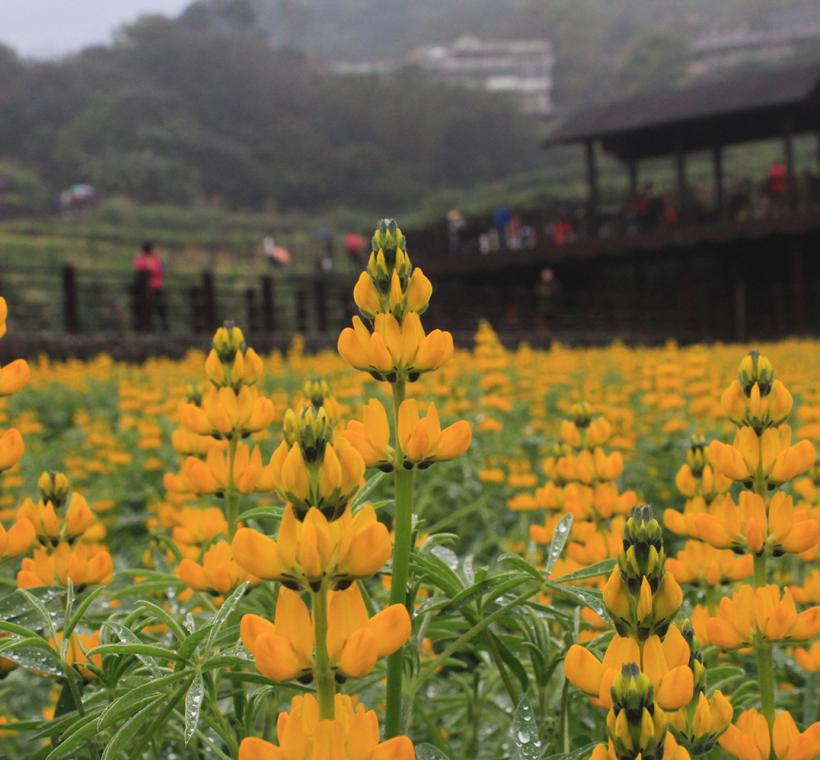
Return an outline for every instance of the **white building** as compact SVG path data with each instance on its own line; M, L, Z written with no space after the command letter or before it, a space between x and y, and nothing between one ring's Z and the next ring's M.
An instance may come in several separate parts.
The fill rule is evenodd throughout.
M767 14L755 25L742 25L734 29L712 31L695 40L691 48L690 74L696 76L707 74L720 69L730 68L746 62L753 61L765 64L781 61L792 57L800 49L820 38L820 2L815 1L804 5L776 10Z
M473 36L462 36L449 45L436 45L417 48L408 57L408 64L428 72L443 81L454 85L508 95L524 112L539 115L548 115L552 109L552 94L554 57L551 43L545 40L483 41Z

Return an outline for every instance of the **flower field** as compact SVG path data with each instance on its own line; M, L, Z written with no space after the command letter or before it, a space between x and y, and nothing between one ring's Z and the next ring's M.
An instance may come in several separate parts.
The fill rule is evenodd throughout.
M820 434L820 342L792 340L760 346L569 349L504 349L489 325L480 327L472 350L455 349L450 335L421 322L433 285L411 261L400 229L385 220L373 236L373 253L353 292L360 314L339 336L338 350L306 355L297 337L286 354L259 356L232 323L215 330L211 352L126 366L103 356L88 362L13 361L0 368L0 754L9 758L224 758L247 760L544 759L680 760L691 757L809 760L820 756L820 471L814 457ZM16 325L0 298L0 337Z

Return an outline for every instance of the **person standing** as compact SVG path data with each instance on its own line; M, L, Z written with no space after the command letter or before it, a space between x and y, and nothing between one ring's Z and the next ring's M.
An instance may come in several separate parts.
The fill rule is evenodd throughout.
M451 209L447 214L448 255L452 256L457 255L460 251L460 237L462 232L466 226L466 222L458 209Z
M168 332L168 325L167 312L164 291L165 265L156 252L154 243L146 242L142 244L140 253L134 258L133 267L137 280L137 296L143 295L145 299L143 317L137 321L143 323L143 329L152 330L155 312L159 318L161 329Z

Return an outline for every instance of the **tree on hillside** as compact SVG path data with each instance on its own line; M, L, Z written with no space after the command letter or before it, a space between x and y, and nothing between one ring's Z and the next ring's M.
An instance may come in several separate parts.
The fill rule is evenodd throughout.
M686 42L675 33L663 30L655 30L639 34L622 54L618 67L618 73L623 92L630 93L644 90L661 89L679 86L685 79L689 57Z

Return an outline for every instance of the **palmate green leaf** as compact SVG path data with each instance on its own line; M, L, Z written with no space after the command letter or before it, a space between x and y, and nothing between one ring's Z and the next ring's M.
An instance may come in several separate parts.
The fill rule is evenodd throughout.
M4 657L29 670L53 676L65 676L63 665L58 655L44 639L38 636L33 636L2 644L1 650Z
M195 631L182 641L179 647L178 652L181 657L188 658L194 653L203 640L209 637L213 629L213 623L210 623Z
M386 473L381 472L377 472L366 480L365 484L356 494L351 503L351 507L354 513L369 499L371 495L378 487L385 478Z
M137 608L142 608L158 622L167 626L172 633L180 640L185 639L187 635L172 615L155 603L148 600L139 600L136 604Z
M593 750L600 742L593 742L585 745L568 753L560 753L550 755L543 760L584 760L591 754Z
M615 565L616 559L608 559L591 565L558 578L550 579L556 583L566 583L610 574Z
M36 596L25 589L18 589L23 596L36 611L43 623L44 631L51 640L56 640L56 630L54 620L44 604Z
M244 522L255 519L272 520L281 520L284 514L284 507L280 506L259 506L244 511L238 515L237 520Z
M415 745L415 752L416 760L451 760L450 756L444 754L436 747L428 743L424 743Z
M78 719L72 725L70 730L60 738L60 743L46 755L46 760L60 760L61 758L72 757L77 750L85 745L92 739L98 735L97 720L97 715L87 715Z
M540 738L538 727L534 712L526 696L517 706L513 716L511 727L511 736L515 752L514 760L539 760L542 756L543 744Z
M173 730L174 724L166 726L168 718L176 709L178 704L187 692L192 679L180 685L171 697L162 703L157 714L148 728L141 733L132 754L128 756L129 760L132 757L140 757L144 749L153 737L170 729Z
M105 588L104 586L98 586L89 593L79 604L69 617L67 616L63 630L64 638L68 638L79 623L85 613L93 602Z
M525 668L522 664L521 658L516 656L511 650L509 646L510 641L509 637L502 637L495 634L489 630L486 635L489 644L493 647L507 667L513 672L520 684L523 692L526 692L529 684L529 678Z
M191 676L186 670L172 672L157 678L152 678L135 687L128 687L124 693L113 701L100 715L98 725L101 730L114 724L123 716L132 712L139 705L150 699L158 692L164 692L179 681Z
M739 678L748 675L744 669L737 666L721 666L707 669L707 682L708 692L711 696L716 690L724 690Z
M164 594L170 589L174 589L180 591L185 588L185 584L178 578L169 575L169 580L165 581L161 580L148 581L130 585L112 593L111 598L120 600L135 596L142 597L154 594Z
M214 617L213 624L205 645L206 650L210 649L212 642L221 629L223 625L227 622L228 618L240 601L250 584L247 580L238 586L223 603L219 610Z
M441 590L450 597L456 596L463 588L463 583L457 574L440 558L427 552L419 552L411 554L411 562L415 565L419 579Z
M555 592L557 596L563 595L571 600L591 609L604 620L607 621L609 617L603 604L602 598L602 594L599 590L575 586L566 586L553 581L547 581L546 586Z
M124 654L129 655L151 657L163 660L172 660L177 662L186 663L188 662L185 658L174 652L158 645L142 643L122 643L118 644L103 644L93 648L88 651L87 656L114 654Z
M0 620L31 627L33 620L39 619L39 614L31 605L21 589L17 589L0 599ZM27 590L28 597L32 597L39 601L40 605L53 614L61 613L62 609L61 599L62 595L62 589L55 587L42 587Z
M570 535L574 518L572 514L565 514L559 521L554 530L546 555L544 571L545 577L549 577L565 546Z
M50 720L41 721L36 730L30 737L34 741L51 737L65 737L73 728L80 717L84 718L91 717L97 718L105 706L102 695L97 694L84 701L85 716L79 716L78 712L68 713L61 717L56 717Z
M418 614L436 610L446 610L446 608L460 608L485 595L495 598L524 583L531 581L531 576L514 572L507 572L492 576L485 577L468 588L464 589L449 599L434 599L419 608Z
M519 555L513 554L505 554L500 557L499 561L504 564L512 565L519 570L528 574L536 580L542 580L542 573L529 562Z
M126 758L140 757L132 753L131 741L137 733L152 716L153 712L162 704L165 698L163 694L151 700L128 719L116 732L106 744L100 760L114 760L124 753Z
M189 744L197 729L199 722L201 710L204 699L204 681L201 673L197 673L194 678L189 687L185 697L185 720L184 737L186 746Z
M136 644L138 645L143 643L135 633L126 625L110 621L102 626L111 630L123 643ZM138 659L150 670L155 677L159 677L160 671L158 665L153 659L142 654L137 654Z

